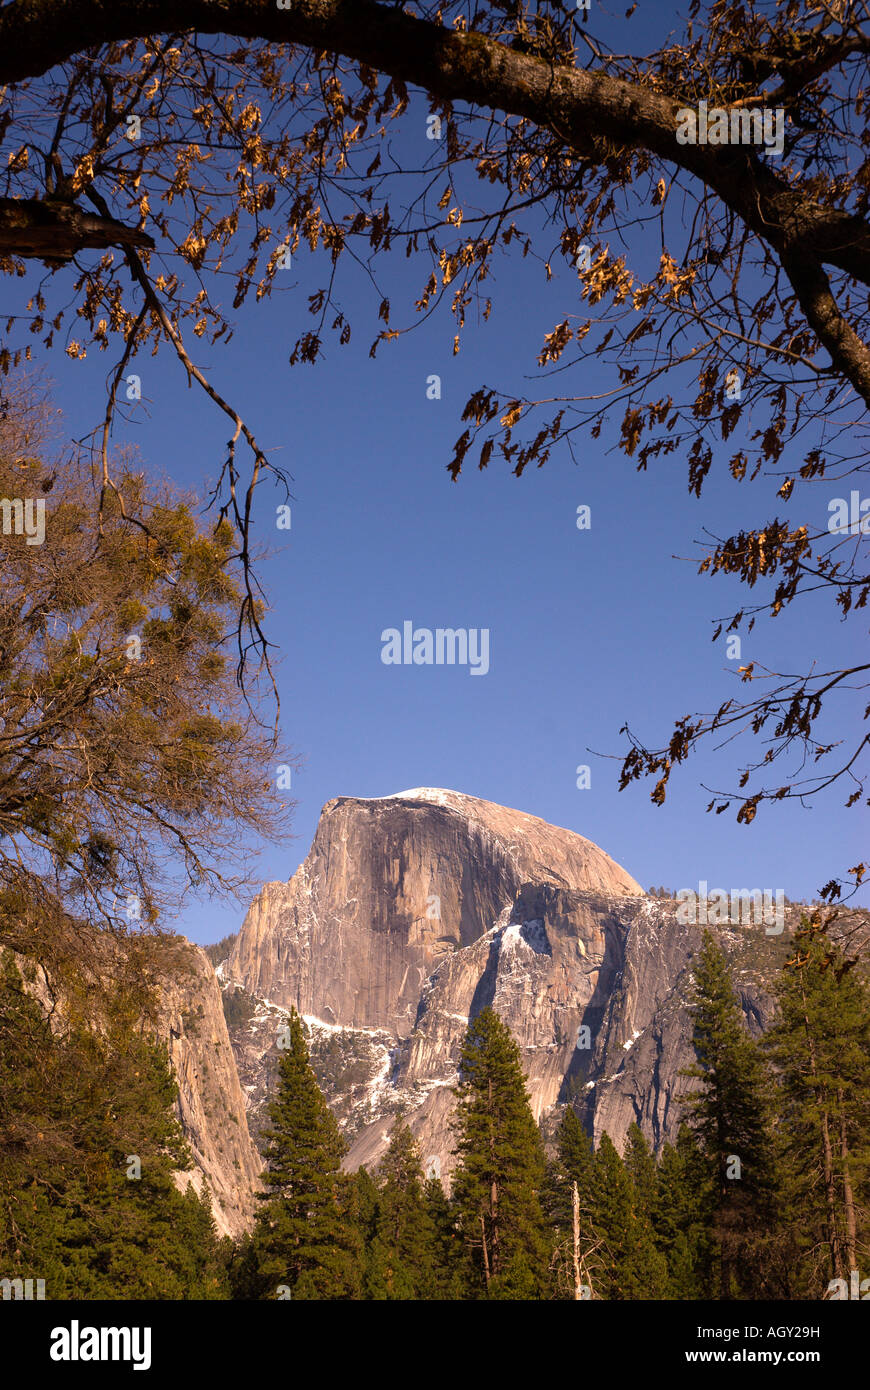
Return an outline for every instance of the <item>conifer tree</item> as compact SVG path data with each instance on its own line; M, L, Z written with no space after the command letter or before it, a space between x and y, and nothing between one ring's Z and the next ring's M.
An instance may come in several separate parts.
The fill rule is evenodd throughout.
M349 1196L350 1200L350 1217L357 1233L360 1246L359 1265L360 1297L370 1299L373 1271L373 1253L377 1232L379 1205L378 1189L366 1166L361 1166L350 1178Z
M567 1177L582 1187L587 1187L591 1183L594 1153L592 1143L573 1108L569 1107L565 1110L557 1136L557 1150L558 1158Z
M851 1269L870 1269L870 990L856 965L832 939L818 912L803 920L795 935L794 952L783 968L777 991L780 1017L765 1041L778 1073L785 1200L801 1275L797 1297L821 1297L831 1279L848 1279Z
M658 1197L658 1173L656 1161L642 1131L637 1123L633 1121L628 1131L624 1153L625 1168L634 1188L636 1209L640 1218L650 1226L654 1226L657 1213Z
M156 1045L133 1026L122 987L116 983L98 1029L70 1023L55 1034L37 1001L31 997L9 951L0 958L0 1263L8 1277L44 1279L48 1299L210 1299L227 1297L221 1253L207 1197L177 1190L174 1171L190 1166L189 1154L172 1109L176 1091L165 1048Z
M642 1300L662 1298L667 1288L667 1265L656 1245L651 1225L641 1212L639 1199L628 1171L606 1131L595 1154L593 1169L593 1227L601 1242L602 1258L598 1293L608 1300Z
M707 1299L716 1296L711 1283L712 1240L715 1188L712 1169L687 1125L681 1124L675 1145L665 1143L658 1166L658 1194L654 1224L657 1244L665 1256L668 1268L667 1297L674 1299Z
M592 1221L594 1184L592 1144L574 1110L569 1105L564 1112L556 1138L556 1155L548 1167L543 1197L543 1204L552 1230L554 1245L552 1260L554 1294L557 1298L584 1299L598 1293L597 1275L601 1264L599 1252L600 1240L594 1231Z
M762 1267L763 1247L775 1223L775 1167L771 1128L769 1083L760 1047L748 1034L724 953L711 933L705 930L702 947L694 966L691 1011L697 1064L682 1074L701 1080L701 1089L682 1097L684 1112L711 1167L715 1186L715 1200L712 1221L720 1297L763 1296L767 1291Z
M394 1123L388 1149L379 1167L378 1211L369 1278L370 1298L393 1300L422 1300L434 1297L434 1271L435 1231L426 1203L423 1189L424 1177L417 1144L407 1124L399 1117Z
M241 1297L265 1299L276 1298L281 1285L289 1290L291 1299L350 1299L360 1292L360 1238L353 1220L353 1182L339 1170L346 1147L336 1121L319 1089L310 1063L300 1018L292 1009L280 1061L276 1094L269 1107L271 1126L265 1133L267 1169L264 1174L263 1206L257 1216L253 1237L237 1267L236 1290Z
M461 1055L457 1113L454 1126L459 1164L454 1175L453 1204L470 1259L470 1297L533 1299L547 1296L548 1239L539 1195L545 1178L545 1159L539 1132L531 1112L519 1050L507 1027L489 1006L469 1025Z
M457 1219L452 1205L445 1192L440 1178L431 1176L426 1179L424 1187L424 1200L433 1231L433 1297L442 1300L462 1301L467 1295L465 1279L466 1267L463 1245Z

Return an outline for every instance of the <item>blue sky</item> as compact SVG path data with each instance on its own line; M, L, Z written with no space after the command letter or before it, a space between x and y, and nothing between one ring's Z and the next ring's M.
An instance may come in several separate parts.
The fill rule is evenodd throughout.
M419 786L444 786L516 807L583 834L599 844L644 885L782 888L791 897L814 897L825 880L860 858L860 809L843 810L847 793L837 786L817 803L762 808L751 827L735 824L735 811L706 816L707 786L731 790L739 755L705 750L674 776L664 807L652 806L646 781L618 794L623 722L651 743L663 742L678 715L714 708L741 689L722 637L712 644L713 617L732 614L748 596L736 582L696 576L699 540L705 527L723 535L777 513L799 523L808 517L776 499L773 480L737 484L727 473L725 448L698 501L687 492L685 461L675 454L640 474L609 437L582 440L577 464L564 449L517 480L495 457L484 474L471 454L457 484L446 472L467 394L482 383L523 392L546 330L580 306L576 279L563 270L546 286L540 268L512 257L497 263L492 321L466 335L460 355L452 357L453 322L445 314L368 358L376 327L363 283L350 277L341 294L356 327L348 349L326 342L324 361L291 368L286 361L298 333L308 327L307 297L323 280L323 259L302 250L273 299L238 311L233 342L211 349L192 339L195 360L240 407L260 441L293 476L292 530L276 530L275 509L283 496L264 487L258 496L256 538L271 551L260 570L270 600L269 635L279 646L283 732L304 764L293 780L296 839L280 849L265 847L255 867L258 881L289 878L308 850L323 802L337 795L376 797ZM203 494L224 456L225 421L166 351L137 361L145 399L114 439L137 444L145 466ZM827 601L809 601L744 638L742 658L790 671L854 659L855 626L841 626ZM408 619L418 627L488 628L490 672L478 678L465 667L387 666L381 662L381 632ZM91 351L83 364L54 355L46 359L70 437L83 436L102 416L108 358ZM208 942L238 928L246 904L203 901L189 906L175 925L194 940ZM423 277L395 256L395 275L413 294L391 293L396 318L404 322ZM858 732L857 716L844 704L830 709L838 736ZM612 384L598 360L582 367L584 390ZM425 383L432 372L442 377L442 399L427 400ZM575 512L582 503L592 507L591 530L578 531ZM591 766L591 788L576 788L577 764ZM822 525L833 488L814 492Z

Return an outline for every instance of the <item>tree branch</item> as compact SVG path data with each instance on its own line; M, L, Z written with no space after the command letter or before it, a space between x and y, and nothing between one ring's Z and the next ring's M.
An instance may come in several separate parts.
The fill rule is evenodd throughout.
M16 0L0 9L0 83L14 83L36 77L92 46L172 32L220 33L335 52L422 88L445 101L461 100L525 118L586 150L590 131L625 146L648 149L699 177L762 236L776 225L825 261L870 284L870 228L862 219L815 202L754 159L752 187L746 183L747 152L724 146L693 146L676 144L676 113L685 100L608 74L552 64L478 33L461 33L368 0L294 0L290 10L278 10L274 0L115 0L111 7L98 0Z
M599 151L610 141L622 148L645 149L694 175L793 267L792 283L810 322L839 370L866 402L870 403L870 357L836 306L822 264L829 264L870 286L870 228L862 218L821 203L761 161L752 148L676 144L676 114L685 98L665 94L651 86L530 56L482 34L457 32L370 0L293 0L292 9L279 9L274 0L115 0L110 7L100 0L14 0L0 9L0 83L17 83L37 76L91 47L170 32L219 33L337 53L419 87L445 101L463 101L527 119L590 158L590 130L594 130ZM143 244L138 234L118 225L88 227L75 245ZM35 232L29 241L25 235L21 255L43 255L45 242ZM49 256L68 260L70 243L50 243ZM73 209L57 218L82 216Z
M107 216L103 217L84 212L72 202L55 199L38 200L0 197L0 254L40 258L50 265L67 263L79 250L87 248L106 248L114 245L154 249L155 242L147 233L127 226Z

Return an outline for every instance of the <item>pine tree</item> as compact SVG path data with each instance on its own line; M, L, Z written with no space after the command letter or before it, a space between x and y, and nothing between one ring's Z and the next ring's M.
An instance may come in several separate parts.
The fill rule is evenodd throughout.
M424 1187L424 1200L433 1231L433 1297L442 1300L461 1301L467 1296L466 1281L466 1264L463 1245L454 1209L444 1190L440 1178L433 1176L426 1179Z
M418 1148L408 1125L399 1117L392 1128L389 1146L379 1168L378 1212L369 1279L370 1296L376 1299L399 1300L422 1300L434 1297L435 1230L428 1211L423 1190L424 1177Z
M763 1271L763 1246L775 1222L775 1168L770 1115L769 1082L760 1048L747 1032L724 952L707 930L693 972L693 990L691 1008L697 1065L682 1074L701 1080L700 1089L681 1098L687 1118L711 1167L715 1183L715 1206L712 1222L719 1276L719 1296L724 1299L742 1296L761 1296L766 1292Z
M870 1017L870 992L856 965L830 937L817 912L796 931L794 952L784 967L778 987L779 1018L765 1041L778 1073L785 1202L796 1251L792 1264L800 1269L797 1297L821 1297L831 1279L848 1279L851 1269L870 1269Z
M665 1260L657 1248L650 1223L641 1212L639 1199L626 1166L605 1131L595 1154L593 1168L593 1228L601 1244L602 1257L598 1293L608 1300L642 1300L662 1298L667 1288L667 1269Z
M287 1045L280 1059L276 1094L269 1107L271 1125L266 1134L263 1206L257 1216L253 1237L236 1266L236 1292L241 1297L265 1299L278 1298L278 1287L285 1286L293 1299L350 1299L360 1292L360 1238L353 1220L353 1181L341 1173L340 1164L346 1148L336 1121L319 1089L309 1059L300 1017L293 1009L289 1019Z
M136 1027L122 986L102 1007L99 1029L71 1023L54 1034L38 1003L28 994L10 953L4 952L0 967L0 1262L11 1277L44 1278L48 1298L103 1299L209 1299L227 1297L222 1254L207 1199L177 1189L174 1172L190 1166L189 1154L172 1109L177 1092L165 1047L155 1045Z
M461 1056L457 1114L454 1124L459 1165L454 1175L454 1206L470 1260L470 1297L531 1299L547 1296L548 1239L539 1195L545 1178L545 1159L539 1132L531 1112L519 1050L508 1029L494 1011L487 1006L468 1028Z
M377 1232L379 1209L379 1191L366 1166L362 1166L351 1176L349 1193L350 1199L350 1219L357 1233L360 1244L359 1266L360 1270L360 1297L367 1299L372 1297L371 1288L374 1275L374 1265L373 1254Z
M667 1297L674 1299L706 1299L716 1296L712 1281L712 1230L715 1208L715 1185L711 1168L687 1125L682 1124L675 1145L665 1143L658 1166L658 1193L654 1226L658 1248L664 1253L668 1268Z
M602 1262L598 1250L600 1242L594 1231L592 1221L593 1199L593 1151L591 1142L573 1109L569 1106L564 1112L556 1138L556 1155L548 1167L542 1201L553 1233L554 1247L552 1262L555 1297L575 1300L592 1296L597 1292L597 1275Z
M627 1173L634 1187L636 1209L640 1217L652 1228L657 1214L658 1194L658 1179L657 1164L644 1135L637 1123L633 1121L628 1131L624 1153L624 1162Z

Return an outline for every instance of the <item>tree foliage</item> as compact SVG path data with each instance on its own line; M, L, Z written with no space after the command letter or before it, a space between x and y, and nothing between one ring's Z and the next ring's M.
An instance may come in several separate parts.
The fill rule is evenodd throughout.
M68 997L65 1018L51 1020L32 993L40 979L33 962L22 965L30 980L27 985L10 950L0 951L0 1256L4 1277L43 1280L47 1299L211 1299L228 1297L221 1252L206 1194L201 1200L191 1186L183 1194L175 1184L174 1171L191 1168L190 1156L172 1108L177 1093L165 1050L137 1027L138 999L119 978L96 1006L94 981L88 985L89 1018Z
M545 1177L545 1161L540 1136L531 1112L518 1046L497 1014L488 1006L470 1024L461 1055L455 1126L459 1164L454 1176L454 1198L460 1227L482 1295L491 1298L540 1297L546 1285L548 1253L540 1196Z
M723 949L707 930L693 970L693 1042L698 1062L684 1074L699 1080L700 1088L683 1098L684 1112L709 1165L713 1192L713 1231L722 1297L758 1296L761 1287L752 1281L757 1267L755 1237L771 1225L776 1185L770 1087L759 1045L748 1033Z
M870 993L856 961L835 939L818 912L804 919L794 939L794 950L782 972L778 991L779 1019L764 1041L778 1075L782 1124L780 1138L783 1180L793 1221L792 1236L793 1262L800 1283L822 1297L830 1279L848 1278L851 1270L865 1268L870 1252Z
M313 1075L299 1015L291 1010L288 1039L279 1063L277 1091L269 1107L271 1126L265 1133L265 1188L253 1235L239 1266L236 1290L243 1298L276 1299L282 1287L289 1289L291 1298L309 1300L353 1298L358 1291L360 1268L359 1236L353 1220L353 1189L351 1180L339 1171L346 1145Z
M166 344L231 422L232 434L213 500L236 525L245 580L238 632L243 665L253 646L268 655L256 604L249 543L253 488L265 477L287 481L261 448L239 405L226 401L196 365L193 340L227 341L240 305L272 294L288 261L312 257L311 321L288 354L292 366L317 360L330 340L345 345L353 331L341 293L349 266L361 266L372 288L373 353L443 308L456 353L471 323L488 320L499 257L522 254L547 282L558 266L577 277L578 300L534 349L541 383L528 392L484 382L469 395L450 470L455 477L474 453L481 468L496 454L518 474L616 420L618 444L642 471L677 455L697 496L715 466L737 479L770 478L770 512L734 535L707 537L700 572L732 575L754 593L717 624L733 634L821 589L838 617L862 617L870 583L855 533L830 531L820 491L866 474L866 409L870 402L868 169L864 78L870 41L864 8L796 0L692 0L687 15L653 52L636 43L631 8L616 27L564 0L390 4L361 0L297 0L286 10L267 0L116 0L13 0L0 11L0 122L10 152L0 204L1 267L19 276L28 257L46 258L49 269L9 328L18 337L0 356L4 368L29 351L23 329L77 358L96 350L112 354L107 409L94 438L105 487L115 482L106 446L124 371L137 354ZM832 738L821 713L829 701L866 688L866 661L837 670L774 671L755 661L740 673L749 691L710 711L678 718L670 739L650 746L627 727L621 786L652 776L654 803L664 801L670 776L702 740L747 731L768 743L709 804L749 824L763 804L843 786L852 805L863 798L867 736ZM755 143L679 143L678 112L701 101L741 118L768 109L784 116L782 154ZM410 257L421 287L413 305L395 305L385 267L395 252ZM583 366L592 355L610 368L610 389L587 388ZM251 457L247 487L236 450L243 443ZM429 141L415 92L429 102Z
M126 500L95 482L81 454L52 451L50 409L37 383L24 382L0 425L0 496L36 498L45 508L44 538L33 546L12 528L0 535L3 587L0 614L0 938L16 949L30 949L34 931L69 913L117 930L150 925L188 889L232 892L251 879L251 839L286 834L289 806L281 803L268 772L278 746L239 694L228 652L239 594L233 571L234 534L228 521L205 535L188 499L149 481L129 461L120 475Z
M400 1118L394 1124L387 1151L379 1166L378 1211L375 1232L370 1254L368 1285L370 1297L389 1300L427 1300L436 1297L439 1291L436 1276L436 1230L426 1197L424 1176L418 1147L407 1124Z

